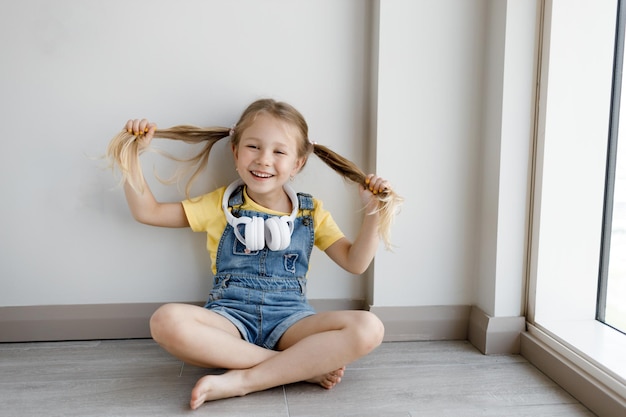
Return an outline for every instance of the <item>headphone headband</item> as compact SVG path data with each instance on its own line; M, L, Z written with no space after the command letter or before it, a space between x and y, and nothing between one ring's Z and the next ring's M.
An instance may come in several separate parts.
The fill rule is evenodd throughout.
M231 196L238 187L245 184L242 179L237 179L226 188L222 201L222 207L228 223L233 227L237 238L241 243L247 246L246 240L241 234L237 226L241 224L249 224L254 222L253 218L243 216L238 218L234 217L228 208L228 203ZM297 194L289 184L285 184L284 189L292 203L292 211L290 215L280 216L279 220L283 222L289 227L289 236L284 237L286 238L290 237L293 232L294 224L299 208L299 203Z

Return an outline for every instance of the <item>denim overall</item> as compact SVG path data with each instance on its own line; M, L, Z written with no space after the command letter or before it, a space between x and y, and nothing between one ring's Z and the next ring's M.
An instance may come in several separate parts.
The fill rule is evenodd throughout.
M238 329L244 340L268 349L274 349L280 338L288 328L298 321L315 313L306 300L306 277L311 253L314 243L314 228L312 215L313 200L310 195L298 193L299 213L294 222L294 229L289 246L286 250L272 251L265 246L262 250L250 251L237 239L232 226L228 223L220 240L217 251L214 285L205 308L215 312L230 320ZM272 216L265 213L239 209L243 202L243 187L239 187L230 197L229 202L233 216L259 216L266 219Z

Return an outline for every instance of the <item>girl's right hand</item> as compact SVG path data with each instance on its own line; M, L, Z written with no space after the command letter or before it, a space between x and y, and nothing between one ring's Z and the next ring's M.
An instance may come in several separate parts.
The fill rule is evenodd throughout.
M375 210L378 203L378 201L374 196L388 189L392 189L390 183L385 179L374 174L367 174L365 181L367 185L367 188L363 186L360 187L361 192L360 193L363 205L367 207L373 205L372 209Z
M136 136L137 136L142 147L148 147L152 139L157 128L157 126L155 123L151 123L146 119L131 119L126 123L125 128L127 132Z

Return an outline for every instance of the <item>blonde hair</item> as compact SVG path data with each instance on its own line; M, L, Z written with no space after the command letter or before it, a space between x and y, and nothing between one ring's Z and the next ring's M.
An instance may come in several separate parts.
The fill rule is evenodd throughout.
M211 149L216 142L229 136L233 146L237 146L243 133L255 120L258 115L264 113L285 122L295 130L299 157L303 157L305 161L312 152L346 180L367 187L365 173L352 162L327 147L310 141L308 135L308 126L303 116L291 105L271 99L262 99L251 103L242 114L234 128L216 127L202 128L189 125L181 125L166 129L157 129L153 137L179 140L192 144L204 144L200 151L189 159L181 159L166 155L174 160L188 164L192 172L185 190L188 199L192 184L207 164ZM126 181L138 193L143 193L143 183L139 156L142 150L136 136L124 130L112 139L107 148L106 154L111 168L118 167L122 176L122 182ZM386 189L374 196L379 200L378 208L374 211L379 213L378 231L387 249L391 249L390 228L403 199L390 189Z

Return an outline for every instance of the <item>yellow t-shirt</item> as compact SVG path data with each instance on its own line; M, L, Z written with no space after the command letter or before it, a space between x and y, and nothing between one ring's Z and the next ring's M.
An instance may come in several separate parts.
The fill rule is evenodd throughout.
M218 245L227 223L221 204L226 187L222 187L204 195L182 202L191 229L195 232L207 232L207 249L210 255L213 273L216 274L216 258ZM344 236L329 212L322 207L322 202L314 198L313 220L314 226L315 246L324 251L330 246ZM289 215L291 213L282 213L271 210L257 204L249 198L244 187L244 203L240 208L244 210L251 210L277 216Z

